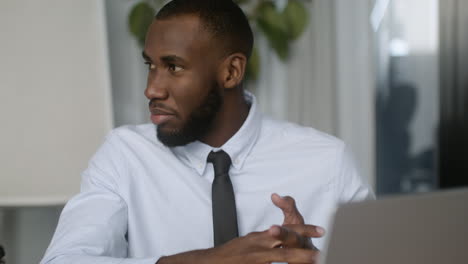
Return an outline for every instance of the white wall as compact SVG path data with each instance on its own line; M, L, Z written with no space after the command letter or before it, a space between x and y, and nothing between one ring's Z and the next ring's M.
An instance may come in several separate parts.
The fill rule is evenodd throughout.
M0 149L0 174L2 181L0 188L0 205L43 205L63 203L79 190L80 174L87 165L87 161L101 143L105 134L112 128L110 85L107 56L107 44L103 5L102 1L88 0L83 1L63 0L9 0L0 2L0 26L1 38L0 59L0 122L1 126Z

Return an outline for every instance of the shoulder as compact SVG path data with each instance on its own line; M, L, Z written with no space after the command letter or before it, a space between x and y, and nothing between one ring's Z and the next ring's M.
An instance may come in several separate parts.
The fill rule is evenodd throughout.
M94 154L89 163L89 167L94 168L100 168L100 170L111 169L115 172L120 172L112 174L119 174L126 171L128 167L136 161L145 157L151 156L151 154L160 154L167 151L167 148L162 145L157 139L155 126L152 124L144 124L142 125L127 125L112 129L106 136L104 141Z
M168 148L161 143L157 138L156 131L156 127L152 124L143 124L141 125L127 125L115 128L110 131L105 138L104 142L98 150L98 152L108 155L115 155L124 156L128 158L132 156L139 157L142 155L146 155L149 153L163 153L170 152Z
M155 133L155 129L154 125L150 124L142 124L140 125L126 125L122 126L112 129L108 136L109 137L111 138L118 137L125 139L131 139L136 137L140 137L151 138Z
M262 123L261 139L268 141L280 147L289 147L298 150L319 150L323 151L327 150L331 150L335 152L342 152L346 146L343 141L334 136L311 127L304 126L294 123L275 119L268 117L264 117Z
M153 124L149 123L148 124L134 125L127 125L115 128L106 136L106 142L113 144L138 144L139 142L148 144L149 142L151 145L164 146L157 139L156 132L156 128Z

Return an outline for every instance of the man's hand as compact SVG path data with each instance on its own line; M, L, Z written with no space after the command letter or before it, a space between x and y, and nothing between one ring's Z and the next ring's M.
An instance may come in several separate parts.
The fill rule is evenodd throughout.
M281 197L276 194L272 194L272 202L284 212L284 221L282 226L275 225L262 232L254 232L242 237L236 238L220 246L208 249L186 252L166 257L162 257L157 264L184 264L188 263L199 264L236 264L240 263L247 264L264 264L274 262L279 262L313 264L317 263L319 251L315 248L310 239L312 237L322 237L325 231L319 227L305 224L302 216L296 207L294 199L290 197Z
M282 197L277 194L272 194L271 198L273 203L283 211L284 217L283 226L273 226L270 230L270 234L274 237L283 241L281 246L289 248L307 248L317 250L310 239L312 237L316 238L321 237L325 234L325 230L321 227L310 225L306 225L303 217L296 206L295 200L289 196ZM286 236L289 239L285 239Z
M296 232L284 232L283 227L275 226L263 232L254 232L242 237L236 238L220 246L214 248L202 250L198 250L182 253L167 257L162 257L157 264L184 264L189 263L198 264L217 264L221 263L226 264L236 264L240 263L247 264L264 264L274 262L301 263L310 264L315 264L318 258L318 252L307 248L280 248L279 246L297 239ZM280 229L280 233L277 238L272 235L278 227ZM312 229L308 230L304 230L304 234L311 234Z

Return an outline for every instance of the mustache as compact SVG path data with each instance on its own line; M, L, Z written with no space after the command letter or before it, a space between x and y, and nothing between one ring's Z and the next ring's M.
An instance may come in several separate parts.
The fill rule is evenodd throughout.
M173 109L172 108L165 105L157 101L157 99L151 99L148 104L149 107L151 112L152 112L156 109L164 111L169 113L176 114L178 113Z

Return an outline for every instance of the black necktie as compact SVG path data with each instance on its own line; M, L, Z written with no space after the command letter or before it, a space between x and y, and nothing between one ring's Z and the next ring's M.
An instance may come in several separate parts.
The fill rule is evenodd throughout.
M212 201L213 219L214 245L216 246L220 245L234 238L238 237L238 232L236 208L233 187L228 173L231 164L231 160L228 154L222 150L217 152L211 152L208 156L208 162L213 163L215 175L212 185Z

